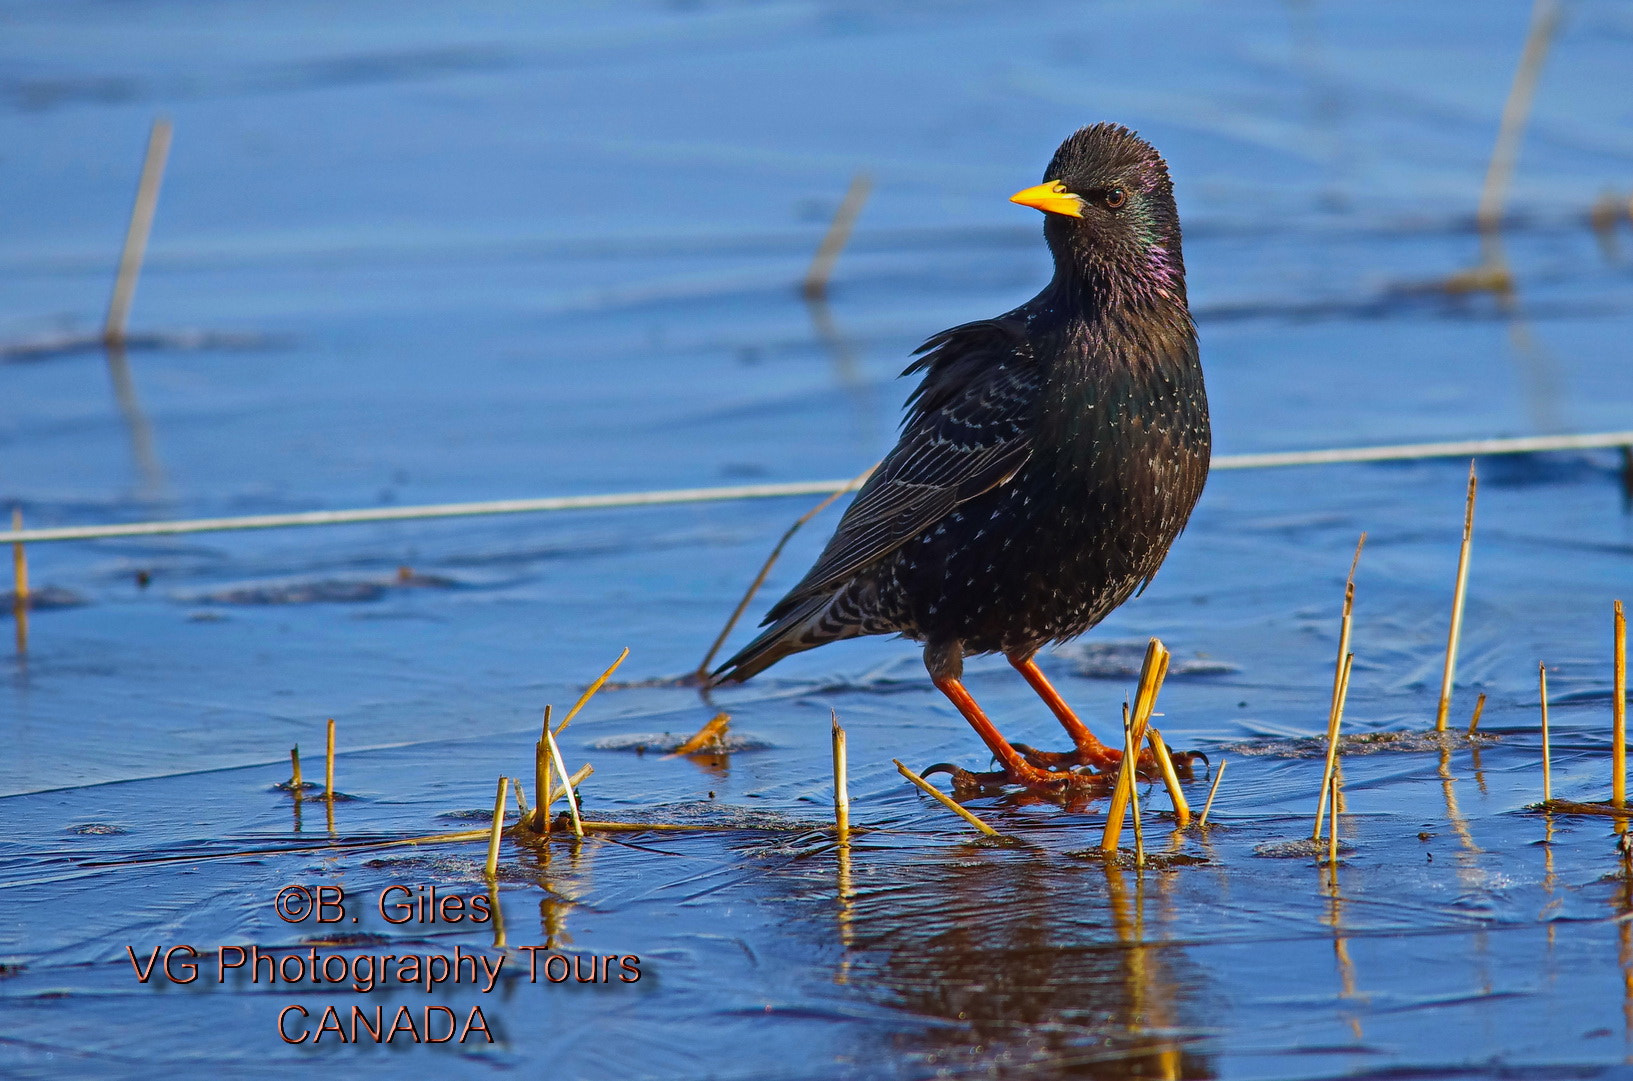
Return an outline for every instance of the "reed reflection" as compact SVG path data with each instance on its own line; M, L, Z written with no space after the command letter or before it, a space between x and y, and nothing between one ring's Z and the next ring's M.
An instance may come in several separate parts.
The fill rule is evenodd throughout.
M892 1007L944 1022L898 1039L896 1048L947 1071L978 1067L997 1076L1062 1076L1090 1078L1199 1078L1215 1076L1213 1060L1199 1046L1207 997L1203 978L1180 946L1161 941L1162 908L1153 917L1147 894L1163 895L1175 871L1118 869L1093 860L1049 856L1036 850L979 846L954 849L923 861L884 864L889 883L859 885L846 922L851 941L847 974L850 985L878 988Z

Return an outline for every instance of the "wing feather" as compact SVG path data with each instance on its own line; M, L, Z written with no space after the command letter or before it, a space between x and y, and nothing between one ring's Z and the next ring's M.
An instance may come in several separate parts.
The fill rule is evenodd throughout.
M908 372L926 370L925 378L913 394L901 439L858 493L817 562L800 583L767 614L768 623L813 597L831 591L858 571L892 553L909 540L932 527L957 506L1010 479L1031 454L1031 422L1042 381L1020 327L1014 321L994 320L960 326L929 340Z

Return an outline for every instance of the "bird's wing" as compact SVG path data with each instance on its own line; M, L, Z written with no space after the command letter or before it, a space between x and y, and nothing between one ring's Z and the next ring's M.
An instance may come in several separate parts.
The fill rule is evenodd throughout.
M911 408L900 440L859 491L814 567L767 616L768 623L810 597L829 591L858 570L886 556L939 521L955 507L1012 478L1031 452L1030 429L1041 378L1019 329L994 320L959 327L932 338L924 348L927 352L907 370L926 370L926 377L909 400Z

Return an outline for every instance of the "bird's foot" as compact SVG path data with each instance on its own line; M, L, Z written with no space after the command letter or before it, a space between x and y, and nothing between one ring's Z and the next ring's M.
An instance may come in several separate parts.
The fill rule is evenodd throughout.
M1016 743L1014 747L1030 765L1043 770L1056 771L1085 766L1105 775L1115 774L1121 767L1123 752L1100 744L1080 746L1071 751L1061 752L1042 751L1024 744ZM1207 762L1206 757L1199 752L1171 752L1170 757L1180 778L1190 778L1195 761ZM1152 751L1146 747L1138 756L1136 766L1137 775L1146 781L1160 778L1160 767Z
M952 778L954 795L963 798L994 794L1005 789L1020 787L1033 796L1053 802L1067 802L1081 797L1088 792L1105 790L1107 775L1073 770L1051 770L1024 764L1015 769L1004 769L988 772L975 772L950 764L942 763L924 769L923 776L944 772Z

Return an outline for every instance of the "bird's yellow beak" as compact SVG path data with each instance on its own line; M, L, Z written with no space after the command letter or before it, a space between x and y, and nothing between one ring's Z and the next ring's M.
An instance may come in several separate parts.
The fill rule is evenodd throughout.
M1081 218L1083 202L1080 197L1067 191L1060 181L1050 181L1018 192L1010 197L1011 202L1035 208L1045 212Z

